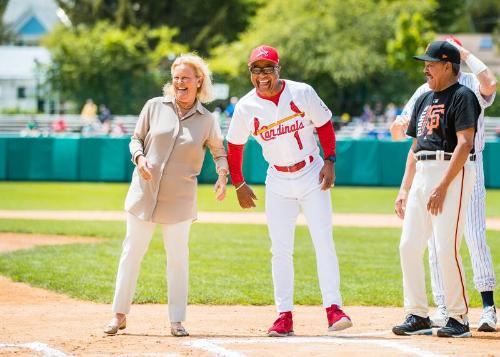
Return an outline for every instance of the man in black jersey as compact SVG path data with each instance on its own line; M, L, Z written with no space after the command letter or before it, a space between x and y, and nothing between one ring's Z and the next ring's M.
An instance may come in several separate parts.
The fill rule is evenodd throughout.
M432 334L431 323L428 316L428 306L425 288L425 275L423 259L428 237L434 235L436 242L436 251L443 279L444 295L449 318L446 325L437 331L439 337L471 337L467 316L468 306L463 269L459 252L465 222L466 210L475 180L474 159L474 138L481 109L477 98L471 90L457 82L460 65L460 52L447 41L435 41L429 45L424 55L414 57L418 60L425 61L424 72L431 91L424 94L416 101L407 132L414 140L408 155L405 172L395 206L395 213L404 220L400 246L400 254L403 276L404 306L407 317L404 323L393 328L393 332L398 335Z

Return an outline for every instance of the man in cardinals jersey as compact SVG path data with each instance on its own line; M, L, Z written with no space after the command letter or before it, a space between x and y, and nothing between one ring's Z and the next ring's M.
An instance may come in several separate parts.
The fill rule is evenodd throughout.
M324 306L326 310L329 331L338 331L352 326L351 320L340 308L342 301L339 288L340 282L338 262L332 237L332 212L330 190L335 180L335 137L331 119L332 113L319 97L311 86L303 83L280 79L279 56L277 50L269 46L259 46L252 51L248 63L252 83L255 88L238 101L227 135L230 172L240 206L246 208L255 207L256 195L245 182L242 172L243 148L249 137L253 136L262 147L264 157L269 164L266 180L266 214L271 242L272 262L272 272L276 304L279 317L268 330L268 336L287 336L293 334L293 323L292 319L294 278L293 256L295 223L301 208L306 218L316 253L318 277ZM320 157L314 134L316 129L325 157Z

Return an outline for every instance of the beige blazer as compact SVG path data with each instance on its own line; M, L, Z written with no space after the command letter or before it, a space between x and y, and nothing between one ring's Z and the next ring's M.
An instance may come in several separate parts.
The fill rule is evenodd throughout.
M134 165L139 154L143 154L152 166L152 180L146 181L139 175L136 168L133 173L132 179L125 202L125 210L143 220L159 223L176 223L190 219L196 219L196 193L197 181L196 176L201 172L206 147L208 147L214 159L217 171L223 169L228 170L227 157L223 144L223 137L217 120L198 100L193 108L181 120L177 114L173 97L166 96L150 99L145 105L141 112L129 146ZM199 150L189 150L189 157L182 157L182 162L173 162L169 161L171 154L174 149L181 125L187 129L195 142L199 144ZM158 197L163 176L167 171L170 179L163 181L162 192L166 194L171 193L170 197ZM159 213L155 210L159 199L163 202L168 202L167 209L163 206ZM165 182L168 182L168 190L165 190Z

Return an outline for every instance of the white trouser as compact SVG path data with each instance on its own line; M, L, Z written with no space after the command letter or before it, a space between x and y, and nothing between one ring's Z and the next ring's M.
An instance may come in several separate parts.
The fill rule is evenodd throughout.
M188 268L189 252L188 248L189 232L193 220L189 220L174 224L161 224L167 257L167 273L169 318L171 322L185 321L188 291ZM114 313L129 313L134 294L142 260L151 240L156 224L151 222L144 221L127 212L127 232L124 241L116 281L116 286L113 305L112 309Z
M271 242L272 262L272 272L276 306L279 313L293 310L294 271L293 260L295 223L301 207L308 224L316 254L319 283L324 307L328 307L334 304L341 306L342 302L339 288L340 282L338 262L332 237L332 212L330 190L322 191L318 182L320 169L323 165L321 158L317 157L311 165L295 173L281 173L269 168L266 180L266 215Z
M486 218L485 199L486 193L484 183L483 156L481 151L476 156L475 166L476 170L476 182L473 189L469 205L468 205L464 237L468 248L472 264L475 288L480 292L489 291L494 291L496 286L496 279L490 250L486 241ZM435 305L445 305L444 298L442 278L439 272L438 265L438 260L435 253L435 243L433 237L429 241L429 260L431 275L431 282Z
M442 277L445 302L450 317L461 319L468 312L468 300L465 288L465 278L459 252L462 234L464 230L467 207L475 181L475 165L468 160L464 167L457 175L448 188L445 199L442 213L434 217L427 209L427 203L432 191L441 180L449 165L449 161L430 161L417 161L415 176L410 190L406 207L400 246L400 256L403 275L404 302L405 312L423 317L428 316L428 306L425 288L425 275L423 258L428 239L432 234L435 238L436 252Z

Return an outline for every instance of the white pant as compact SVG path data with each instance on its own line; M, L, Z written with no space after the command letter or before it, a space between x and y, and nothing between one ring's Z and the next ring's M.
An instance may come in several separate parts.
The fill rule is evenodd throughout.
M171 322L185 321L188 291L188 262L189 258L188 241L192 219L174 224L161 224L167 257L167 273L169 318ZM124 241L116 281L115 295L112 309L114 313L129 313L134 294L142 260L151 240L156 224L141 220L128 212L127 217L127 232Z
M432 160L417 162L415 175L407 202L400 245L400 256L403 275L404 303L406 313L424 317L428 316L428 306L425 288L425 275L423 257L428 240L431 235L435 236L436 252L439 262L440 272L443 278L443 287L445 303L450 317L461 319L468 312L468 300L465 288L465 278L459 252L462 234L464 230L467 207L475 181L475 171L474 164L468 161L450 185L447 191L442 213L434 217L429 213L426 206L431 192L441 180L450 162Z
M328 307L333 304L342 305L342 301L339 288L340 282L338 262L332 237L332 212L330 190L322 191L318 182L320 169L323 165L321 158L316 158L311 165L295 173L279 173L270 167L266 180L266 215L271 242L272 262L272 272L276 306L279 313L293 310L294 271L293 260L295 224L298 213L301 207L306 218L316 254L318 276L324 307Z
M486 241L486 222L484 174L483 167L482 152L476 154L476 181L467 211L467 216L464 235L469 252L472 264L474 280L474 285L479 292L490 291L494 291L496 286L496 279L490 250ZM442 277L439 272L438 264L438 260L435 253L435 243L433 237L429 241L429 262L431 270L431 281L433 294L436 305L445 305L444 300Z

